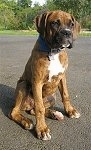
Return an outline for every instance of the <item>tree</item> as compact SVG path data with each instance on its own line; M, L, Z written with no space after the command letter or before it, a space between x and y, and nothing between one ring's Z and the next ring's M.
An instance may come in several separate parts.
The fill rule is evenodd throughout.
M31 7L32 1L30 0L18 0L18 5L24 8Z
M59 9L65 11L66 11L74 15L76 19L78 19L83 27L87 27L87 28L91 29L91 0L57 0L46 0L46 4L42 6L39 6L39 3L35 3L34 7L33 8L31 7L32 1L33 0L0 0L0 30L1 28L6 29L27 29L33 27L33 21L36 15L42 13L47 10L55 10Z
M54 0L47 0L46 3L46 8L49 10L56 10L57 8L53 1Z
M1 28L8 29L12 28L14 25L14 28L17 22L15 19L15 16L13 10L12 12L12 8L11 10L5 3L1 3L3 4L0 4L0 24Z

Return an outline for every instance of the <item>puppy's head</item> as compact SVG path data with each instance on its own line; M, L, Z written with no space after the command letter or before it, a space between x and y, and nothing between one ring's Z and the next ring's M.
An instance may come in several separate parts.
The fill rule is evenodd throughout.
M40 15L35 18L35 22L37 30L42 37L46 40L46 42L49 46L49 47L54 49L55 48L61 48L61 49L65 47L70 48L72 48L73 42L77 37L77 36L80 31L80 26L79 24L71 14L61 11L51 11L49 12L45 12L45 13Z

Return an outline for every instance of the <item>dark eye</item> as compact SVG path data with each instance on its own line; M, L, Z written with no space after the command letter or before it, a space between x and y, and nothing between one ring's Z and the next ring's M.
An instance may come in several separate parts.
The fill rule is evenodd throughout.
M58 28L60 24L59 20L55 20L57 21L52 21L51 24L52 27L56 29L58 29Z
M71 29L74 25L74 22L71 20L70 19L69 24L69 25Z
M74 25L74 22L71 22L71 27L75 26Z

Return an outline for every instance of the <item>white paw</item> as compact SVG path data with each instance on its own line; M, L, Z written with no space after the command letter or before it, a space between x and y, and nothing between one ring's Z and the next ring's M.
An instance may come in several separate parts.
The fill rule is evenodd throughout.
M80 117L81 116L80 113L76 112L75 111L74 115L71 116L71 118L76 118L76 119Z
M42 140L51 140L51 135L49 133L45 133L44 138L43 136Z
M40 139L44 141L51 140L50 130L48 128L45 132L45 129L43 133L43 131L41 132L40 130L37 134L38 139Z
M56 111L53 113L56 119L59 120L59 121L64 119L64 117L62 113L58 111Z
M31 123L29 127L26 128L26 130L32 130L34 127L35 126Z

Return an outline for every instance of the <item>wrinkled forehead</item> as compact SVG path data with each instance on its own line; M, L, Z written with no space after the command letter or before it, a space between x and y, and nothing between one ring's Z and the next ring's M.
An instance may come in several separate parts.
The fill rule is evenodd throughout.
M65 23L63 24L70 22L68 21L73 19L72 18L70 14L62 11L55 11L49 15L48 21L50 22L58 20L62 23Z

